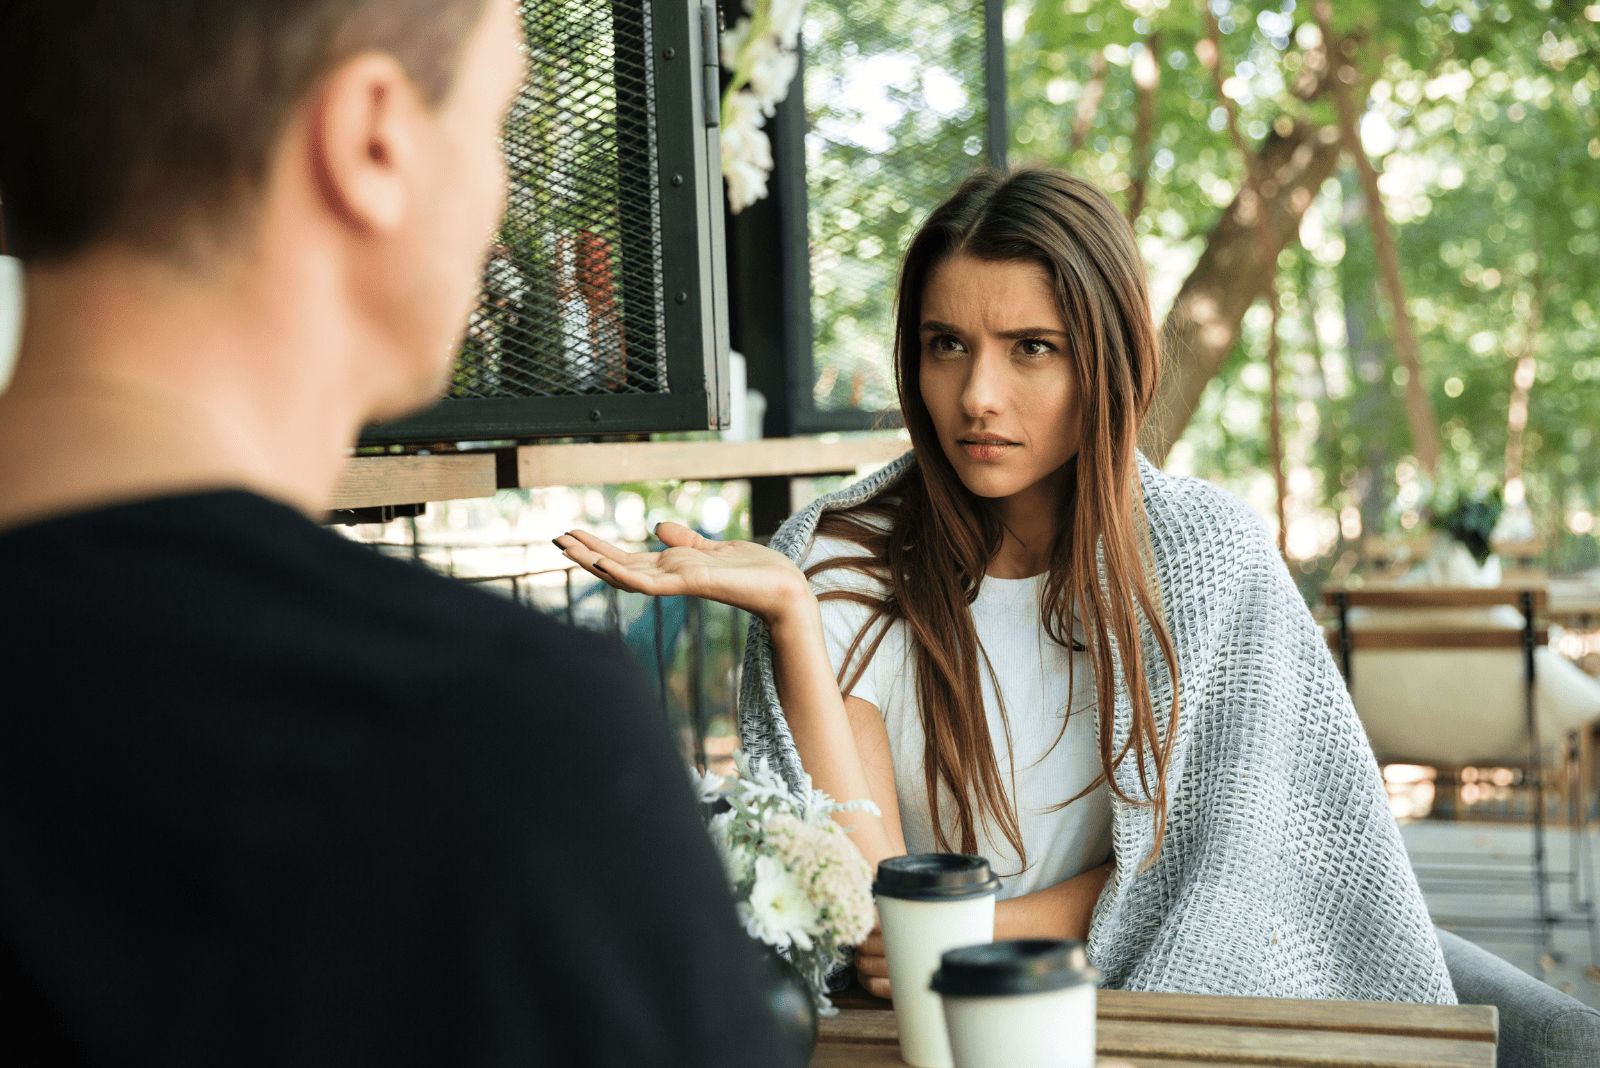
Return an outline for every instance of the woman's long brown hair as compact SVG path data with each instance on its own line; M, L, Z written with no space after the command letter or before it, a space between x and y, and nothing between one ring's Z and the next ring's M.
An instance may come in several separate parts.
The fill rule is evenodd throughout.
M988 502L967 490L944 454L920 391L921 307L926 283L936 267L953 256L1042 265L1053 280L1077 387L1079 435L1041 601L1041 619L1051 640L1072 649L1076 632L1094 667L1102 777L1063 806L1107 781L1118 799L1155 808L1153 860L1160 848L1167 813L1166 777L1178 716L1177 660L1155 586L1136 460L1136 435L1156 393L1158 346L1142 261L1125 218L1096 187L1060 171L1030 168L1007 176L980 172L929 216L907 250L897 296L895 363L900 403L917 458L917 471L893 497L823 516L817 534L856 542L866 554L818 561L807 576L840 566L881 582L885 596L835 590L821 596L856 601L873 609L839 671L842 689L853 687L894 621L904 621L914 653L928 803L939 849L975 852L979 822L995 825L1027 866L1014 804L1002 778L982 698L980 670L990 671L970 611L988 565L1002 546L1003 526ZM1173 701L1161 724L1152 701L1141 629L1154 635L1171 678ZM1120 747L1113 745L1117 689L1124 690L1132 713L1130 732ZM1117 784L1114 772L1131 753L1144 797L1132 798ZM952 799L959 843L948 841L940 801L941 781Z

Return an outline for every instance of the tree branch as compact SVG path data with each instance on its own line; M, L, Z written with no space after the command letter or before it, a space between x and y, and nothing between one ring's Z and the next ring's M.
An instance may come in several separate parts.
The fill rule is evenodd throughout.
M1413 442L1413 448L1419 467L1432 477L1437 471L1440 445L1436 417L1422 377L1417 343L1408 311L1396 246L1387 218L1376 171L1361 144L1357 111L1349 88L1358 80L1355 68L1349 63L1344 41L1335 35L1332 28L1332 9L1326 0L1318 0L1314 8L1326 52L1334 68L1334 76L1328 82L1336 105L1344 148L1357 170L1373 237L1381 284L1390 307L1395 355L1408 374L1405 390L1405 404Z
M1077 151L1087 136L1104 94L1107 61L1102 53L1096 52L1091 64L1092 76L1078 102L1068 149L1069 154Z
M1130 188L1127 217L1131 228L1144 210L1150 169L1152 165L1156 98L1160 80L1159 46L1160 32L1151 32L1145 43L1145 48L1133 65L1133 75L1137 88L1138 101L1134 138L1134 172Z
M1537 268L1532 280L1532 295L1524 327L1523 342L1515 359L1507 420L1508 433L1505 460L1505 501L1512 504L1526 501L1523 478L1524 438L1528 419L1531 390L1536 378L1537 367L1536 356L1544 302L1544 282L1542 268Z
M1224 91L1225 78L1222 67L1222 55L1219 25L1207 5L1204 9L1207 31L1204 49L1197 48L1197 54L1203 65L1207 66L1212 76L1213 87L1221 106L1225 109L1230 137L1245 163L1249 185L1256 185L1257 156L1245 140L1239 127L1236 103Z
M1266 296L1270 318L1267 359L1269 374L1269 435L1270 457L1275 486L1278 524L1277 544L1280 555L1287 559L1287 503L1288 489L1284 465L1285 461L1280 402L1280 365L1281 355L1279 333L1279 294L1275 280L1268 288Z

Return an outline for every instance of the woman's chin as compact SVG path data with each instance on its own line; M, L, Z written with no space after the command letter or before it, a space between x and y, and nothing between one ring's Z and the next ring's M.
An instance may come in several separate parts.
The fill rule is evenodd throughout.
M1037 465L1025 465L1015 462L1016 458L1009 462L1003 460L996 462L975 461L965 456L951 456L947 456L958 477L968 491L981 498L999 500L1012 497L1047 483L1053 492L1058 492L1060 483L1051 477L1059 473L1060 468L1044 471L1039 471Z
M958 465L956 471L966 490L979 497L989 499L1004 499L1029 488L1037 479L1030 479L1013 471L1004 471L995 466Z

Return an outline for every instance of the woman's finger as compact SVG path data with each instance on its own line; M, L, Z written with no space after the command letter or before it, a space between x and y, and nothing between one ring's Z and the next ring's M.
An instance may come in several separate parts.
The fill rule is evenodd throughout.
M880 957L884 956L885 949L880 929L875 926L872 931L857 947L857 953Z
M586 531L580 530L572 530L556 540L557 545L561 544L562 538L570 538L597 556L632 565L637 563L640 557L651 557L657 554L642 553L640 554L630 553Z
M621 561L593 552L575 539L563 538L554 541L567 557L592 574L616 585L612 580L617 579L627 582L636 582L640 572L628 561ZM654 592L641 590L637 592Z
M863 987L871 994L879 998L892 999L892 990L890 980L886 978L862 976L861 980Z
M637 569L610 559L600 558L594 564L595 573L619 589L654 596L668 596L682 592L682 582L661 574Z
M563 545L563 539L559 538L554 542L562 548L564 554L587 573L603 581L614 588L630 592L656 594L661 591L650 587L656 584L650 582L648 577L622 564L599 555L585 551L583 546L570 539Z
M564 534L553 539L553 544L560 549L565 556L582 566L587 568L600 558L600 554L589 548L571 534Z
M598 569L594 564L580 560L568 553L569 558L588 574L617 589L622 589L615 578Z
M686 525L669 521L658 524L655 530L656 537L668 546L701 549L709 549L721 543L705 537Z
M562 551L563 555L596 577L606 577L595 569L595 565L604 558L598 554L588 549L581 543L566 534L554 540L554 544Z
M864 975L887 978L889 973L886 957L871 955L864 955L858 950L855 960L858 971Z

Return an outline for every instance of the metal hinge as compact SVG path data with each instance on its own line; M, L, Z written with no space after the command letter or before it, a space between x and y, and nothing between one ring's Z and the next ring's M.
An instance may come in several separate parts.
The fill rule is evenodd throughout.
M720 17L718 8L713 4L702 4L700 11L701 21L703 105L706 128L714 128L720 126L721 83L720 78Z

